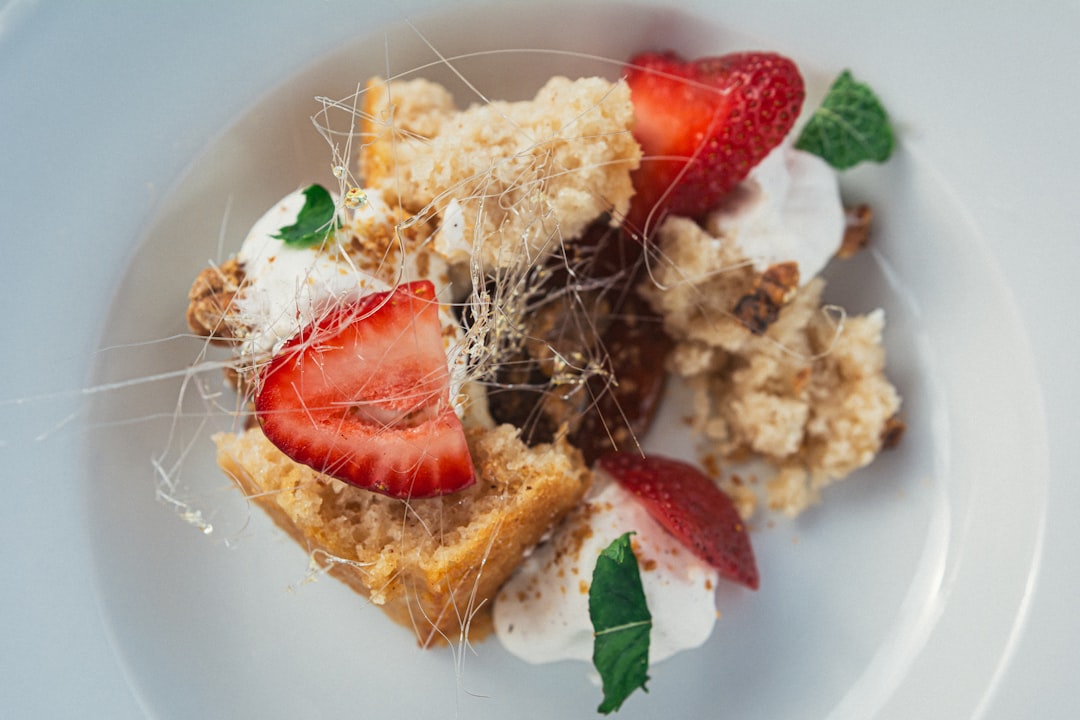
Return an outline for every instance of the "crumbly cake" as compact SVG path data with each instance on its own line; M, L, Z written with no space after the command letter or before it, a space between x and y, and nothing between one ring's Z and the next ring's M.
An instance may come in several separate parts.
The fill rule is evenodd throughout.
M513 427L505 425L492 429L472 428L468 436L478 479L475 485L452 496L404 501L382 496L321 474L284 456L256 427L239 434L217 434L218 463L261 508L329 571L380 607L394 620L413 629L421 646L444 643L466 631L475 640L490 632L491 598L540 538L580 501L592 477L576 451L564 442L527 448Z
M390 202L423 217L434 211L444 224L455 224L454 238L480 239L476 242L436 237L437 246L453 261L470 259L488 270L527 260L535 264L557 248L561 240L575 238L604 211L618 218L626 214L633 191L629 173L640 163L641 150L631 133L634 113L625 81L612 83L600 78L569 79L555 76L530 101L481 103L459 112L445 87L425 80L387 82L376 77L367 83L361 122L360 168L368 188L382 188Z
M900 405L899 395L884 374L885 354L880 342L885 317L880 310L861 316L836 317L822 306L823 279L815 278L791 293L760 333L752 332L732 310L755 290L762 276L734 243L726 242L691 220L670 217L657 235L658 251L665 261L658 264L652 281L639 289L663 318L665 330L677 341L669 366L695 389L694 424L721 456L736 459L759 455L780 469L766 486L769 507L794 516L819 500L820 489L869 463L883 447ZM734 485L728 488L749 510L754 500L749 488Z

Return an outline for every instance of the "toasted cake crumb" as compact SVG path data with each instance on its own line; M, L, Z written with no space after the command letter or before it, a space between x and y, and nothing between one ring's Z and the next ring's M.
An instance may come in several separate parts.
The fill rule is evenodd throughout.
M470 639L481 639L490 629L490 600L532 547L581 499L592 478L579 453L564 443L526 448L513 427L506 425L493 429L474 428L467 433L479 481L474 486L450 496L408 501L394 499L346 484L288 459L256 427L237 434L216 434L219 464L254 502L309 552L314 560L381 608L393 619L413 630L421 647L457 639L465 628Z
M627 211L633 191L629 173L639 165L641 150L631 134L633 112L627 84L596 78L573 80L555 76L529 101L479 103L459 112L446 88L424 80L386 82L377 78L367 82L361 126L363 143L358 161L368 187L381 188L390 202L418 215L436 214L445 222L450 210L461 222L456 231L466 238L481 238L474 247L471 239L460 249L486 268L499 268L526 259L533 264L550 254L562 240L579 236L588 225L607 211L620 218ZM435 239L446 250L458 245L443 238Z
M666 330L678 341L671 357L671 369L688 380L695 392L693 425L712 442L712 451L733 462L755 453L777 467L778 475L766 484L768 507L794 516L819 501L821 489L868 464L895 434L900 397L884 374L883 311L836 319L821 303L824 281L817 277L795 291L777 294L776 315L762 328L747 325L734 310L740 299L762 290L771 280L758 275L736 245L716 239L690 220L670 218L658 233L659 253L666 260L654 270L655 283L645 284L640 291L663 317ZM741 498L741 509L750 505Z

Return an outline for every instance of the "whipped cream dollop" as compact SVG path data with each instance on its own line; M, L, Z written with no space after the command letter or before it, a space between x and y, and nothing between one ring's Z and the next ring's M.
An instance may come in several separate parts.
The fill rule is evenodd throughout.
M354 238L383 233L392 238L398 218L376 193L370 194L364 203L341 220L342 228L329 235L323 245L300 247L287 244L275 236L285 227L294 224L306 200L302 189L289 194L263 215L248 232L237 257L245 272L245 287L236 300L237 319L250 329L241 350L249 355L272 354L301 327L317 319L332 305L358 299L367 294L389 290L399 282L429 279L435 284L437 293L442 297L450 283L446 263L435 253L407 253L391 267L383 258L366 259L349 252L348 243Z
M494 607L495 631L501 643L511 653L532 664L571 659L591 661L593 649L593 630L588 609L588 594L594 568L601 551L622 534L633 531L632 546L638 561L645 597L653 620L649 657L650 663L660 662L678 652L700 646L708 639L716 620L715 592L719 572L697 557L653 519L643 505L617 483L598 472L598 484L589 498L572 513L547 542L536 549L498 593Z
M241 340L241 357L259 357L275 354L300 328L314 322L334 306L355 301L368 294L387 291L400 284L425 279L432 282L441 301L439 313L451 377L451 400L459 415L473 423L491 424L482 387L468 381L464 331L446 301L452 293L448 262L428 245L400 252L397 239L398 216L376 192L370 192L356 209L339 211L340 229L328 235L324 244L307 247L289 245L274 236L295 223L306 199L302 188L281 199L252 226L236 256L244 271L244 285L235 300L235 319L248 330ZM367 247L372 240L378 249Z
M845 229L845 218L836 172L818 156L796 149L786 142L776 148L759 163L721 205L708 215L704 226L711 235L737 243L759 272L777 263L794 261L798 264L801 284L805 284L823 269L841 245Z

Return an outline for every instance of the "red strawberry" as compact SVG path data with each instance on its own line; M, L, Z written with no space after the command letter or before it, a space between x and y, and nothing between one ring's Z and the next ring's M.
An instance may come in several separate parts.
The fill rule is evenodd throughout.
M644 456L629 451L607 454L599 460L598 465L641 500L651 515L699 557L720 571L724 577L756 590L759 585L759 575L747 530L730 498L718 488L712 480L692 466L680 461L657 456Z
M398 498L421 498L454 492L474 483L474 470L461 424L449 402L449 375L434 287L428 280L404 285L391 292L373 294L335 310L288 341L261 374L255 401L256 415L267 438L292 459L352 484Z
M636 230L650 231L667 212L696 218L711 209L743 179L787 135L799 115L805 92L802 78L794 62L776 54L750 52L686 61L673 52L640 54L632 59L626 70L636 121L634 134L644 151L642 166L632 175L636 192L628 218Z

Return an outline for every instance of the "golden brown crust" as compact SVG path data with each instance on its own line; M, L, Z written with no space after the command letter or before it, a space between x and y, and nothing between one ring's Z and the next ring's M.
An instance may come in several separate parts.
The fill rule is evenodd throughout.
M359 156L359 166L367 186L374 187L390 176L392 165L392 142L389 119L384 117L383 109L389 107L385 82L372 78L366 84L364 95L364 107L360 115L359 125L361 142Z
M881 441L882 449L891 449L897 447L906 431L906 422L898 415L894 415L887 420L882 430Z
M370 78L365 87L359 125L361 142L359 156L359 167L368 188L393 185L395 173L395 150L398 145L429 141L437 132L444 119L455 112L453 97L441 85L422 79L405 82L390 83L380 78Z
M409 501L396 500L342 483L289 460L256 427L238 435L216 435L219 464L260 507L322 566L384 610L393 620L412 629L420 646L438 645L463 636L477 641L490 631L490 603L497 590L519 565L526 552L580 500L591 478L578 453L563 442L527 449L511 426L468 431L478 481L473 487L448 497Z
M220 265L208 267L202 270L196 278L189 291L189 304L186 315L187 321L191 330L198 335L222 342L233 339L234 335L226 318L232 305L234 298L244 279L244 273L237 261L231 258Z
M851 208L845 208L845 230L841 246L837 253L837 257L844 259L852 257L867 246L869 242L873 213L872 208L865 203Z

